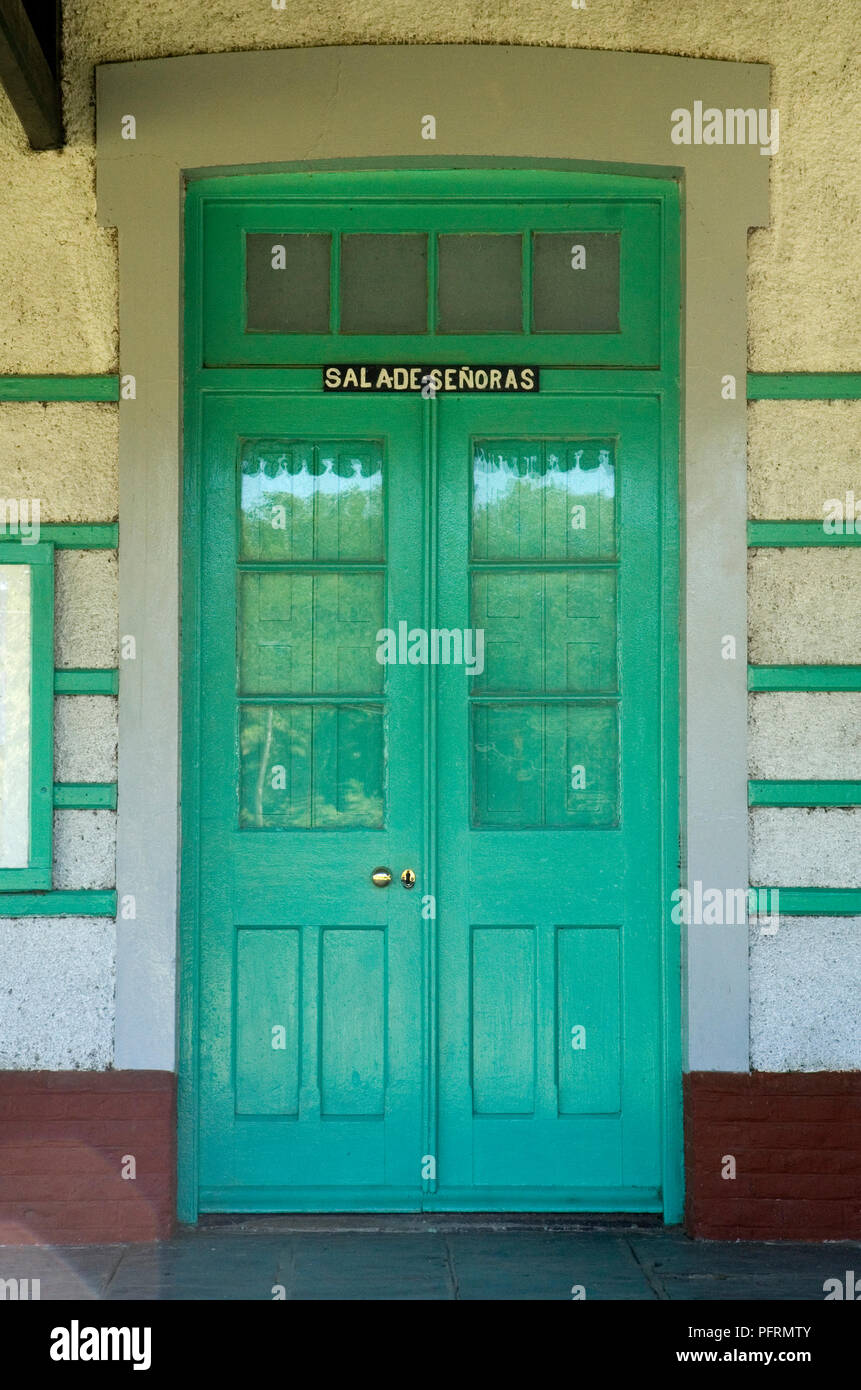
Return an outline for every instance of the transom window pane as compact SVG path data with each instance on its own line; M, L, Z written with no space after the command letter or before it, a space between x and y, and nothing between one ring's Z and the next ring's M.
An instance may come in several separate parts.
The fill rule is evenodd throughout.
M533 233L533 331L566 333L619 332L620 267L619 233L571 233Z
M27 868L29 861L30 841L31 673L31 571L27 564L0 565L0 868Z
M247 329L251 331L286 333L328 333L330 325L330 273L331 235L327 233L294 234L248 234L246 242Z
M439 328L440 333L522 332L521 270L522 266L522 240L520 235L480 234L441 234L438 241L439 255L438 286Z
M440 233L437 238L436 331L440 334L522 334L524 325L523 234L531 238L532 312L528 332L574 334L620 332L620 232L515 233ZM366 335L428 333L429 234L423 233L340 233L340 263L336 270L340 314L336 332ZM289 334L328 334L331 330L332 239L336 233L250 233L246 235L246 329L250 332Z
M344 333L425 333L427 329L427 234L345 234L341 236L340 297L340 327Z

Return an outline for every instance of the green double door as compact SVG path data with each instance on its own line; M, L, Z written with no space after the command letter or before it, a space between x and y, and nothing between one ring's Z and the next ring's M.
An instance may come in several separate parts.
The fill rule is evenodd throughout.
M659 404L653 396L584 394L343 397L249 389L204 394L201 433L200 947L197 991L200 1210L660 1210L662 1107Z

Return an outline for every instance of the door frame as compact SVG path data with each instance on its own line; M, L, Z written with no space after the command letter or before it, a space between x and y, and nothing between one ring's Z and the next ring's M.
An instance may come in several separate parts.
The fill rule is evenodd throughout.
M670 917L671 894L680 882L679 848L682 840L679 788L680 760L680 495L682 279L682 207L678 180L619 176L617 171L551 170L569 177L572 197L659 201L661 208L660 368L553 368L552 360L542 363L545 372L552 370L559 393L659 397L662 439L659 464L661 688L661 923L662 1189L664 1220L675 1223L681 1219L684 1187L682 1137L681 943ZM204 281L203 210L208 196L224 199L227 187L235 198L250 198L257 178L272 186L269 170L234 170L231 178L200 179L187 191L184 272L185 369L182 528L182 812L180 1009L182 1045L179 1074L179 1186L183 1211L197 1218L199 1105L198 1064L201 1015L199 998L200 916L199 837L199 783L202 677L199 635L201 560L201 401L205 394L254 389L307 397L310 387L322 393L321 368L271 367L202 368L202 298ZM506 187L526 171L499 160L492 174L504 200ZM455 170L433 166L440 178L452 173L450 197L457 198L463 163ZM435 1077L424 1077L425 1105L435 1104ZM387 167L395 176L415 168L409 161L392 161ZM361 182L362 174L379 174L379 169L339 166ZM434 979L435 932L428 946L428 981ZM434 434L433 402L427 403L427 429ZM425 540L429 564L435 552L435 537ZM426 527L434 525L434 502L431 498ZM387 360L387 340L381 339L381 359ZM290 172L282 171L288 196ZM434 1052L433 1031L427 1041Z
M116 923L115 1067L174 1073L189 983L187 968L177 960L180 822L180 587L182 206L186 179L244 168L442 166L601 169L679 179L684 199L685 380L684 391L683 744L682 881L735 889L748 885L746 593L746 404L748 231L768 224L770 163L755 146L714 147L672 141L673 112L703 99L720 108L767 108L771 75L769 65L631 52L507 45L432 44L336 46L219 53L102 64L96 67L96 194L99 226L119 229L120 372L132 375L119 403L120 632L136 634L138 659L121 662L116 882L121 902L133 894L136 920ZM683 1053L685 1071L749 1071L749 929L743 924L720 929L688 927L683 947ZM196 1220L195 1193L188 1183L187 1072L180 1075L180 1220ZM436 115L436 140L426 144L420 132L423 112ZM720 637L736 634L738 660L722 660ZM720 391L728 373L736 389Z

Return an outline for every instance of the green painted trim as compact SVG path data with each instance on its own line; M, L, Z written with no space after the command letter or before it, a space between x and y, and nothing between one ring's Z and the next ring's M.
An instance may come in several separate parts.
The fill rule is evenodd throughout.
M119 400L119 377L115 375L85 375L81 376L0 376L0 402L113 402Z
M114 695L118 694L118 668L105 668L103 669L59 669L54 671L54 693L59 694L97 694Z
M844 691L861 690L861 665L850 666L826 665L749 665L748 670L748 691Z
M0 893L0 917L52 916L83 916L116 917L117 895L115 890L66 890L38 893Z
M36 890L51 889L53 880L52 866L43 866L39 869L29 868L4 868L0 873L0 902L4 893L18 890Z
M747 400L766 400L789 399L802 400L825 399L861 399L861 372L829 373L747 373Z
M54 807L69 809L99 808L116 809L117 801L117 783L54 783Z
M826 524L833 525L824 521L776 521L754 520L747 523L747 542L749 547L848 546L861 545L861 526L849 532L831 533L825 530Z
M118 522L108 523L41 525L39 529L40 539L54 542L55 547L62 549L114 549L118 547L119 533Z
M661 1191L657 1188L556 1188L549 1199L545 1188L496 1187L482 1189L482 1195L477 1197L474 1189L449 1189L443 1194L426 1197L421 1204L422 1212L507 1212L516 1211L557 1213L602 1212L662 1213ZM208 1213L335 1212L417 1212L419 1208L412 1191L391 1187L365 1187L359 1196L335 1194L329 1189L295 1185L263 1187L232 1186L201 1188L201 1209Z
M748 784L748 800L750 806L848 806L861 805L861 780L750 780Z
M853 888L789 887L776 887L767 889L751 888L752 892L768 892L776 898L775 908L782 917L795 916L814 916L861 915L861 889Z

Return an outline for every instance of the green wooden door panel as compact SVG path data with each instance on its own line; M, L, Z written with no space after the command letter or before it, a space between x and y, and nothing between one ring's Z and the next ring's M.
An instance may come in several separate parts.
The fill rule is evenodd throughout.
M298 930L269 930L241 928L236 933L235 1091L237 1115L296 1115L298 1111L299 1083L299 964L300 934Z
M206 758L203 765L205 930L202 947L204 1108L210 1110L201 1150L203 1203L209 1207L363 1205L371 1192L396 1205L524 1205L579 1204L579 1192L628 1190L640 1205L660 1189L661 1069L659 611L641 598L659 587L659 407L657 399L559 395L541 402L472 399L361 401L248 395L208 398L203 423L211 482L204 505L204 614ZM243 488L252 435L291 449L292 421L300 416L306 441L345 429L384 480L399 469L395 503L385 481L369 494L386 522L381 545L348 505L296 524L302 559L244 560L242 554L270 554L259 505L250 542ZM377 662L377 632L423 616L423 506L404 510L400 497L424 495L424 411L437 413L440 628L485 633L484 668L445 663L437 668L439 745L434 788L423 781L425 667ZM437 1178L422 1185L421 1079L430 1064L419 1019L427 1003L422 963L423 897L402 892L399 867L416 866L425 890L423 825L429 797L436 796L440 874L436 892L440 1031ZM371 886L370 870L391 861L397 879L386 891ZM346 1166L341 1147L356 1142L355 1166ZM506 464L487 485L489 458ZM563 520L579 538L569 550Z
M660 612L642 597L659 592L660 408L657 398L572 397L532 402L451 397L438 402L441 515L439 621L442 627L486 626L486 667L480 676L440 667L439 823L440 895L439 937L440 1121L437 1204L493 1205L575 1203L583 1189L626 1189L655 1197L661 1182ZM579 488L578 473L548 462L570 458L599 439L606 495L590 481L591 521L601 535L563 560L559 512L581 524L569 501ZM517 565L498 544L499 561L470 560L504 524L493 517L496 507L520 521L525 539ZM479 536L470 538L470 488L484 487L488 456L522 461L483 493ZM521 481L530 466L544 487Z
M622 994L619 930L615 928L587 927L564 927L556 930L557 958L557 1047L559 1115L613 1114L621 1111Z
M419 863L424 810L420 768L423 688L410 671L377 663L375 635L422 592L421 506L406 518L387 480L395 466L402 485L422 496L420 403L408 400L380 404L310 397L300 400L252 393L204 398L202 430L203 490L201 849L201 1204L207 1209L363 1205L379 1192L396 1205L417 1207L420 1201L421 1105L421 942L408 896L399 885L383 891L372 886L370 872L393 858Z

